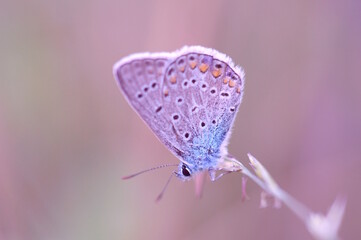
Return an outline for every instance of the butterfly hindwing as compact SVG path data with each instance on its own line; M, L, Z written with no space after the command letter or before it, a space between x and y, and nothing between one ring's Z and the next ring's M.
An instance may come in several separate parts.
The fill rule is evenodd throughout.
M243 83L240 76L225 62L215 58L208 54L197 52L191 52L180 56L171 62L166 71L164 79L163 96L166 108L171 110L170 114L175 118L172 123L177 133L184 142L179 144L187 144L187 151L193 153L195 148L202 148L206 151L210 149L216 153L225 139L235 118L239 106L241 102L243 91Z

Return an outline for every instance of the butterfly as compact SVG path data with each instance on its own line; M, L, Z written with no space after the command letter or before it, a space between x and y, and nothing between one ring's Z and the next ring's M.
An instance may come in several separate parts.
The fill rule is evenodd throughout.
M231 133L231 128L242 100L244 87L244 72L241 67L235 65L229 57L213 49L199 46L186 46L181 49L173 52L151 53L139 53L128 56L118 61L113 68L113 74L120 89L128 102L159 139L180 161L174 175L183 180L188 180L199 173L208 171L213 181L215 177L215 171L220 169L228 155L227 146ZM158 168L170 165L163 165Z

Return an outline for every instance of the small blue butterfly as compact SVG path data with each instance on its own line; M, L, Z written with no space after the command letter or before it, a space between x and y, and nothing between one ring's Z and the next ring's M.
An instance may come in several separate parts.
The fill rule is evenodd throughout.
M244 87L244 73L242 69L234 64L230 58L216 50L199 46L186 46L175 52L133 54L118 61L113 68L113 74L122 92L129 103L152 130L162 143L181 161L175 175L184 181L201 172L208 171L214 181L214 171L220 169L220 165L228 155L226 147L230 136L230 131L242 99Z

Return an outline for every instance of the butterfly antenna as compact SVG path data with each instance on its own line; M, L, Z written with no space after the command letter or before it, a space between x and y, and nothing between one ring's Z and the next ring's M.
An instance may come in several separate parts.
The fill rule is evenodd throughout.
M144 173L147 172L155 170L166 167L173 166L178 166L178 164L164 164L166 165L162 165L148 169L142 171L126 176L122 177L123 180L126 180L134 177Z
M166 183L161 192L156 199L156 202L159 202L163 196L164 193L172 178L175 173L176 172L173 172L168 179Z

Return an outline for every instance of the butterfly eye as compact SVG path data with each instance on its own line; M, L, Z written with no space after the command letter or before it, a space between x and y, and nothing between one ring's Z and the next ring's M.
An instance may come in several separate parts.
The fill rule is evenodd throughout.
M182 172L183 176L188 177L192 176L191 175L191 172L189 168L184 164L182 166Z

